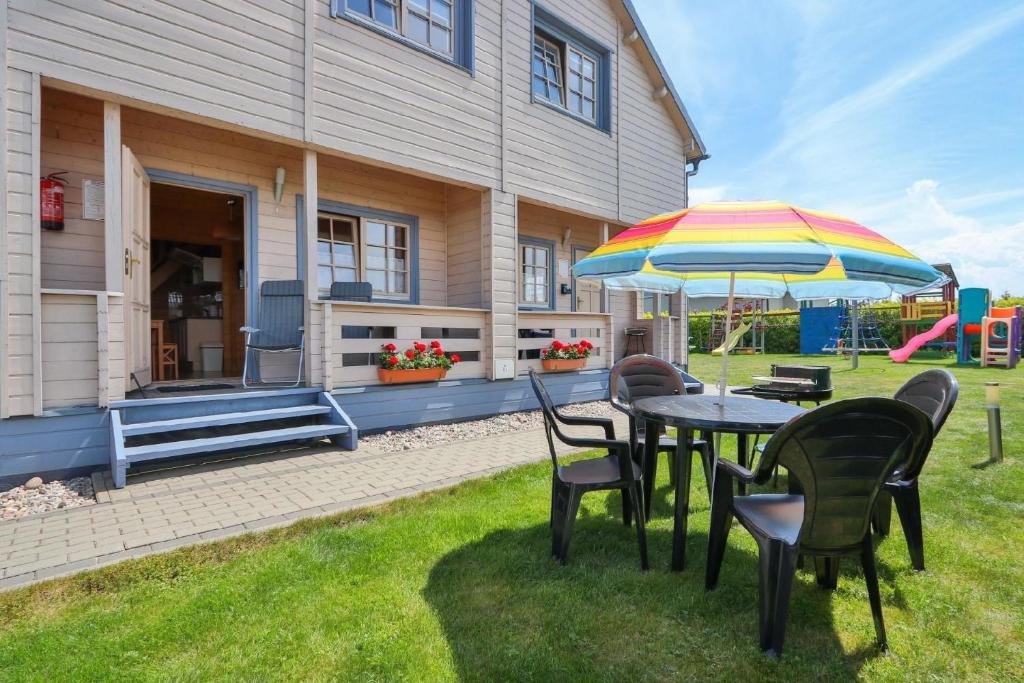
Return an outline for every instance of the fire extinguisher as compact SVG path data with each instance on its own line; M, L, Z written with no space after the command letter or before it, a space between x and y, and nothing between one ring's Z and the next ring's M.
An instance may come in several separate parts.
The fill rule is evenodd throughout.
M63 177L68 172L61 172L51 174L40 180L41 228L48 230L64 230L64 187L66 183Z

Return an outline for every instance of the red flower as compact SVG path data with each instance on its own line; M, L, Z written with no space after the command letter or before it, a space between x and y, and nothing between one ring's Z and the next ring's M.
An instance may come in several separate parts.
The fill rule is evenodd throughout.
M414 345L415 350L419 352L424 352L427 348L426 344L424 344L420 342L415 342Z
M580 341L579 346L585 349L589 350L593 348L593 347L592 343L585 339L584 339Z
M555 349L556 350L560 350L562 349L564 345L558 340L554 340L551 344L551 348Z
M441 348L441 345L439 341L435 340L430 342L430 347L436 349Z
M443 349L439 347L435 347L433 353L437 356L442 356L445 354L444 353Z
M416 353L412 350L410 349L405 352L405 356L410 360L414 360L416 356Z
M388 343L383 347L385 351L392 353L393 353L397 350L397 346L393 343Z
M400 361L398 357L393 355L388 358L388 363L392 366L398 365Z
M461 357L457 354L452 354L450 358L453 364L461 362Z

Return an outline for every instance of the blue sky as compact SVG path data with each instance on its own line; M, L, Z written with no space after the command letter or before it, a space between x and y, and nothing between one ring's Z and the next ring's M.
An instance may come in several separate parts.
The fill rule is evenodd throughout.
M962 286L982 286L1024 294L1024 2L877 1L633 0L711 155L691 185L691 202L721 199L775 199L844 214L886 235L930 262L953 262Z

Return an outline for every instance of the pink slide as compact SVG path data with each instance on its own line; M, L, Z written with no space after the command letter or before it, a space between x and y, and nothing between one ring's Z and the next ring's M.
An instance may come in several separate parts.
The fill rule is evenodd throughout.
M941 319L930 329L911 338L907 344L901 348L889 351L889 356L895 363L905 363L913 353L926 343L935 339L943 335L952 326L957 324L958 320L958 314L954 313L947 316Z

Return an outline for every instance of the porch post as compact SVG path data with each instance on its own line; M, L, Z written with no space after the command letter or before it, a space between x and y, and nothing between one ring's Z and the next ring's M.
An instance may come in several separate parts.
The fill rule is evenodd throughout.
M482 193L481 222L481 241L483 272L483 301L490 311L485 332L485 365L488 378L492 380L514 378L516 373L518 309L517 286L517 195L492 189Z
M122 168L121 133L121 112L119 103L104 102L103 126L104 136L104 226L105 276L106 290L110 292L124 292L124 263L121 208Z
M326 320L316 320L314 310L318 297L316 277L317 214L318 210L318 162L317 153L313 150L305 149L304 154L304 227L306 232L305 239L305 272L296 275L305 281L306 300L305 315L306 344L305 349L305 378L308 385L313 385L315 376L320 374L323 350L322 339L330 333L327 329L321 329ZM318 330L320 338L314 339L314 334ZM315 321L322 324L314 325Z

